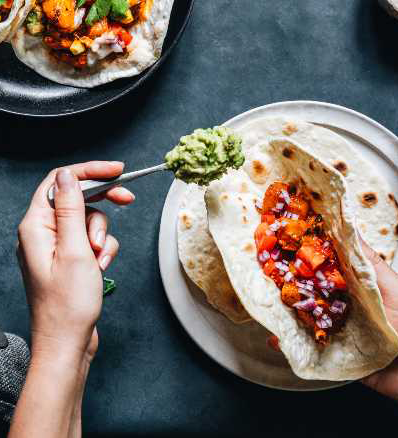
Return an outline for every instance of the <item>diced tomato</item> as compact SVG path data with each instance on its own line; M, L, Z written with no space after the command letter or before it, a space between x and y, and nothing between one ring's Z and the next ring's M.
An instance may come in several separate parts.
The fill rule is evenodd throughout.
M127 46L131 43L133 37L132 36L128 31L121 26L120 25L112 24L111 29L117 38L121 41Z
M272 272L277 269L275 267L275 262L271 259L270 259L264 264L263 268L263 272L268 276L271 276Z
M269 251L271 251L274 247L277 242L277 239L275 235L268 235L266 234L270 226L266 223L261 223L257 228L255 232L255 239L258 253L260 253L264 251L264 250Z
M324 269L323 272L327 280L334 283L336 289L342 290L346 290L347 289L347 285L345 279L337 268L337 267L333 265L330 265Z
M266 191L263 202L263 211L264 213L268 213L273 207L274 209L276 205L279 201L280 203L279 198L281 194L282 190L284 190L288 191L288 184L281 182L276 182L272 184L271 184Z
M302 262L298 268L295 263L295 265L294 266L297 271L298 275L305 278L313 278L315 274L313 270L311 269L301 260Z
M279 345L279 341L277 337L278 336L272 335L267 339L267 343L269 347L278 352L280 352L281 351Z
M275 266L275 262L271 259L270 259L264 264L263 269L264 274L272 279L276 284L281 289L284 283L284 278L279 275L279 271Z
M326 248L323 248L323 241L315 236L307 236L303 238L303 242L301 247L297 253L297 256L305 262L314 271L327 259L331 252L330 246Z
M275 217L274 215L270 214L262 214L261 218L262 222L264 222L270 224L274 223L276 218Z
M298 214L300 219L306 219L308 212L309 208L309 204L302 197L295 195L290 195L290 202L286 209L289 212L294 214Z

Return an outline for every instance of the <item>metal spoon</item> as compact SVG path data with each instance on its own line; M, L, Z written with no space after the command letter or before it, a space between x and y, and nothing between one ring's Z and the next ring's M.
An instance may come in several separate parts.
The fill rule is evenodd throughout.
M85 200L104 192L112 188L120 185L135 179L139 177L153 173L159 171L168 170L165 163L160 165L155 166L145 169L133 172L125 173L114 179L110 180L87 180L79 181L80 186ZM54 201L54 185L48 190L48 200L53 207Z

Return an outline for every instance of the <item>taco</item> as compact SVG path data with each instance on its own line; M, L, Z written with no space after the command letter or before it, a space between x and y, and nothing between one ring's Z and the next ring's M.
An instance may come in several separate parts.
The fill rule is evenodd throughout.
M398 335L387 320L374 269L362 252L355 224L355 209L345 180L341 173L290 139L270 139L267 157L279 178L261 189L244 171L232 171L220 181L212 183L205 196L208 213L209 229L222 257L224 265L236 294L250 316L277 336L280 348L296 375L304 379L343 380L359 379L387 366L398 355Z
M0 43L11 38L13 34L23 20L24 20L32 5L32 0L0 0Z
M163 44L167 31L172 8L173 0L38 0L22 26L13 37L12 44L17 57L24 63L43 76L58 83L80 87L94 87L120 78L138 75L157 61L161 54Z
M363 238L390 264L393 260L397 244L398 217L395 198L388 184L369 162L356 152L344 138L328 129L299 120L283 117L261 118L242 127L236 131L243 139L242 145L246 160L243 169L253 184L263 193L271 183L281 178L281 173L269 153L269 140L276 136L286 136L306 145L307 149L340 172L347 184L349 193L355 213L357 224ZM209 303L235 323L249 322L250 317L242 306L231 285L223 264L221 255L208 229L206 208L204 198L204 190L193 183L188 189L178 216L178 247L180 260L189 278L204 292Z

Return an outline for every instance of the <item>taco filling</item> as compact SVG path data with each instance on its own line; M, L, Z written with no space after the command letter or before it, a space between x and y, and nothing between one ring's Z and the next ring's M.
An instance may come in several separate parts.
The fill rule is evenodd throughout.
M266 276L270 277L281 291L281 298L284 304L294 309L298 319L312 332L316 342L325 345L330 335L339 332L344 326L349 311L349 300L346 282L342 274L338 258L331 239L326 233L322 216L314 212L304 193L300 193L294 185L281 182L275 182L270 185L265 193L262 206L258 210L261 215L261 222L255 232L255 238L258 260Z
M13 0L0 0L0 23L1 23L7 20L10 14L11 9L13 4Z
M52 56L58 60L79 69L92 66L102 59L114 59L125 56L129 51L129 47L132 42L133 38L129 30L137 24L147 20L153 4L153 0L38 0L36 5L29 14L25 22L25 27L28 33L34 36L41 36L44 45L48 47Z

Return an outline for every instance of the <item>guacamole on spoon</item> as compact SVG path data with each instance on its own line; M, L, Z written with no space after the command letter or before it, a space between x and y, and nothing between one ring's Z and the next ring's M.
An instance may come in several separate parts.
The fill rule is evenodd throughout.
M205 129L197 129L192 134L182 137L178 145L165 155L165 162L168 169L173 171L176 178L180 179L188 183L195 183L199 185L206 186L213 180L219 179L227 172L228 168L239 169L243 164L245 159L241 148L242 139L231 130L225 127L216 127Z

